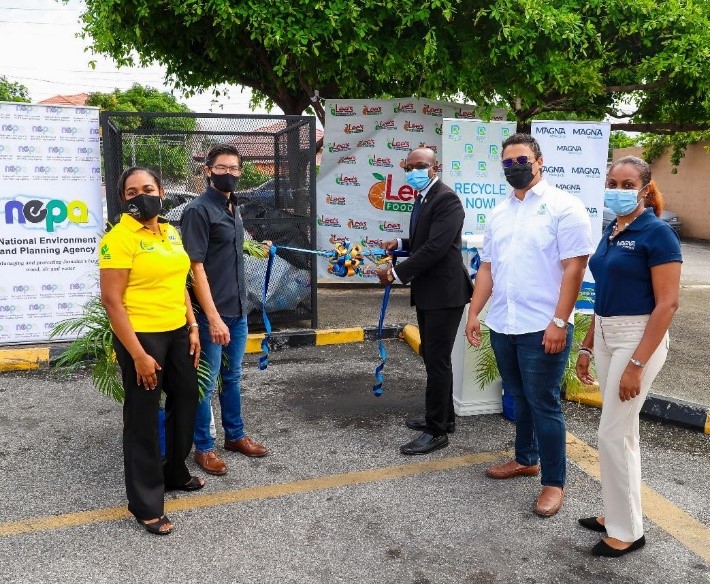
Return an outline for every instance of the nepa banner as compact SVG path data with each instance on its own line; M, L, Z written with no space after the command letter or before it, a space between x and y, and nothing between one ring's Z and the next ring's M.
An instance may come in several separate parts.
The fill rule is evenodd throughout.
M602 122L558 121L532 121L531 132L540 144L544 160L543 175L550 184L577 196L582 200L589 214L592 225L593 240L596 245L602 231L603 203L610 131L610 124ZM583 286L589 298L585 303L578 303L578 308L589 309L593 308L593 279L588 269Z
M405 175L402 166L410 150L421 145L432 148L441 162L444 117L459 120L470 120L480 117L474 106L420 99L399 99L395 100L341 100L325 102L326 115L324 149L317 185L317 225L316 240L318 249L331 249L334 244L345 240L374 248L380 247L387 240L406 236L415 193L405 182ZM375 279L375 266L368 262L356 277L366 282ZM327 273L327 262L318 262L318 278L341 280ZM493 119L504 119L505 112L497 109L493 114Z
M80 314L87 299L98 292L97 246L102 227L101 176L98 109L67 106L50 106L0 102L0 266L3 270L0 285L0 344L45 341L58 321Z
M503 141L516 131L516 122L471 120L445 119L443 123L442 146L442 180L460 196L465 212L463 235L483 235L487 218L492 210L508 193L510 189L506 181L501 164L501 146Z

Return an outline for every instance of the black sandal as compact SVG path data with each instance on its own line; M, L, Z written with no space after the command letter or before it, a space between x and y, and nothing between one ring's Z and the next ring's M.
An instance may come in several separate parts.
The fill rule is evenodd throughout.
M157 535L167 535L171 533L174 527L166 530L161 530L161 527L171 523L170 519L165 515L164 515L156 521L151 523L147 523L143 520L137 517L136 516L136 520L150 533Z
M191 476L190 480L185 484L180 486L166 487L166 491L180 490L189 492L192 491L196 491L202 489L206 484L204 480L199 478L195 476Z

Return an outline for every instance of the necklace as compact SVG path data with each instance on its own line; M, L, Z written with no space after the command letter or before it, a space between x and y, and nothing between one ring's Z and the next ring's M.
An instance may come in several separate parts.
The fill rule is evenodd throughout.
M617 218L617 220L615 225L611 233L608 238L610 241L612 240L625 230L628 226L632 224L639 215L636 215L631 221L621 224Z

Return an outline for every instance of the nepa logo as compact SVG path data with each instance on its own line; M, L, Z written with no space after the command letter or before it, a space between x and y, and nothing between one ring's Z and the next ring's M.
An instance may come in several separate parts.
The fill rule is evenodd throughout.
M22 104L19 104L15 105L15 111L24 112L28 112L32 110L32 106Z
M57 305L57 309L62 310L70 310L74 308L74 307L73 303L69 302L58 302Z
M336 234L331 234L328 240L330 242L329 243L333 244L344 243L348 241L348 238L345 236L340 236Z
M41 154L41 149L39 146L27 145L20 145L16 147L19 154Z
M25 170L22 166L14 164L10 165L5 165L4 170L5 174L22 174Z
M329 143L328 148L329 152L334 153L348 151L351 149L349 143Z
M330 205L335 205L342 206L346 204L346 197L342 196L335 196L328 194L325 198L325 202Z
M335 103L331 108L331 115L336 116L353 116L357 114L352 106L339 106Z
M41 312L45 310L45 308L49 308L44 304L34 303L32 303L28 305L28 310L31 312Z
M26 293L31 292L33 291L33 287L28 285L17 285L12 287L12 289L14 293Z
M404 125L403 127L404 131L411 132L415 132L420 133L424 131L424 125L415 122L405 121Z
M375 140L373 139L369 139L367 140L361 140L357 142L357 147L360 148L374 148L375 146Z
M382 107L380 106L376 106L368 107L366 104L363 108L362 113L364 115L381 115L382 113Z
M23 323L15 325L16 331L23 332L27 332L32 330L33 329L33 325L29 323Z
M378 130L385 130L389 131L394 130L398 130L394 120L390 119L391 120L377 122L375 129Z
M61 128L61 134L65 134L72 135L77 134L79 130L80 129L74 126L65 126Z
M582 150L581 146L577 145L557 145L557 152L565 152L573 154L582 154Z
M443 115L443 109L439 107L432 107L427 104L422 107L422 114L431 116L442 117Z
M535 126L535 134L555 137L566 137L566 131L564 127L540 126Z
M168 235L168 239L171 243L175 243L176 244L181 243L179 236L175 233L173 232L169 232Z
M380 210L402 212L411 212L413 205L410 201L414 198L416 191L408 185L404 185L398 189L396 193L392 193L392 175L388 174L386 177L376 173L372 174L378 181L371 186L368 191L368 200L373 207Z
M388 141L387 146L390 149L395 150L408 151L411 149L409 141L402 141L392 139Z
M48 174L52 173L54 169L52 167L44 165L39 165L41 166L35 166L33 171L37 174Z
M341 227L339 220L339 218L335 217L328 217L321 215L317 220L317 224L320 226L337 227Z
M0 126L0 131L4 132L13 133L18 133L22 131L23 131L23 127L22 127L17 124L2 124L4 125Z
M45 106L45 113L52 114L57 114L61 112L62 108L55 106Z
M461 108L460 108L455 112L454 117L460 119L474 119L474 115L473 111L469 110L465 110Z
M565 172L565 168L561 166L546 166L542 165L542 172L551 176L555 176L559 177L564 176Z
M407 103L398 103L394 108L394 114L403 113L416 113L416 109L414 103L409 102Z
M64 166L62 170L63 174L79 174L81 170L79 167L73 166Z
M354 229L363 230L367 229L367 221L359 221L352 219L348 219L347 224L346 224L348 228Z
M77 147L77 154L82 155L89 155L93 153L94 149L90 147Z
M15 305L0 305L0 313L12 313L16 312L18 307Z
M378 226L381 231L385 232L389 232L402 233L403 231L400 223L394 222L380 221Z
M597 139L601 139L603 136L602 130L597 128L573 128L573 135L580 136L585 136L591 138Z
M91 110L90 108L75 108L74 111L75 114L80 115L85 115L92 111Z
M59 146L49 146L47 150L48 154L60 155L64 154L67 150L63 147Z
M347 134L362 133L364 132L364 125L362 124L346 124L344 127L343 131Z
M33 125L31 129L33 133L37 133L44 134L48 133L52 130L49 126L37 125Z
M578 184L556 184L555 186L560 189L573 194L581 193L581 186Z
M338 164L356 164L357 162L356 156L352 155L348 155L344 156L341 156L338 161Z
M587 176L592 176L596 177L601 176L600 169L595 167L572 167L572 174L581 174Z
M371 166L382 167L387 167L391 168L394 166L390 158L387 158L375 156L370 156L368 162Z
M89 132L91 136L92 135L98 135L100 134L100 130L97 128L90 128Z
M61 285L55 284L43 284L41 287L42 292L54 292L61 291L62 288Z
M342 186L360 186L360 184L357 176L349 176L341 174L335 178L335 183Z

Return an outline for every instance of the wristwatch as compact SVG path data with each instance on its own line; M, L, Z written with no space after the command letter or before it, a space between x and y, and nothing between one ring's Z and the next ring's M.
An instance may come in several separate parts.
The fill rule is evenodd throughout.
M635 366L640 368L644 368L646 365L646 364L639 361L639 360L632 357L633 358L630 358L629 362Z
M552 323L556 326L561 329L566 328L568 323L564 320L560 318L556 317L552 317Z

